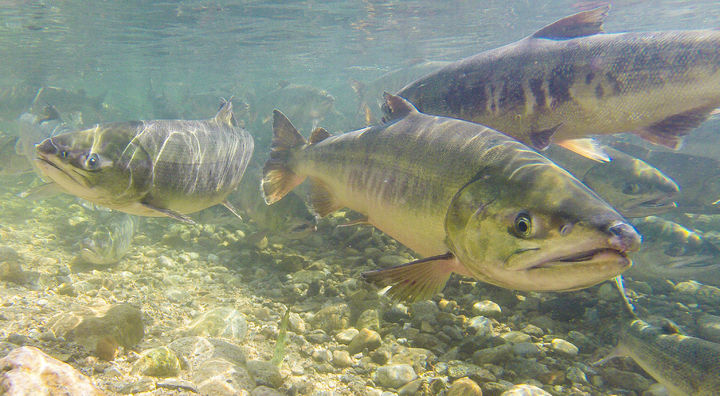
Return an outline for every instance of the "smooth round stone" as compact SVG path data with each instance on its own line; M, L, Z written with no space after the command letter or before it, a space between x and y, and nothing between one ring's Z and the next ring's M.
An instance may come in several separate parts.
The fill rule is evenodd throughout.
M585 384L588 383L587 378L584 372L579 368L574 366L570 366L566 371L566 378L573 383L581 383Z
M567 356L576 356L579 351L577 347L571 343L565 340L558 338L556 338L551 341L551 347L554 351Z
M699 327L699 332L702 337L710 341L715 342L720 342L720 316L712 315L708 314L704 314L699 318L697 322Z
M174 352L166 347L158 347L143 352L138 360L133 365L131 371L131 375L143 375L157 377L171 377L177 375L180 370L180 362Z
M512 349L514 354L527 357L536 356L541 352L537 345L531 342L522 342L518 343L512 345Z
M325 349L319 349L312 352L312 357L315 361L322 362L327 362L331 360L332 356L331 352Z
M489 363L497 364L501 364L511 359L514 355L513 349L511 345L507 344L503 344L498 346L484 349L476 351L473 355L473 360L476 364L481 365Z
M602 284L598 290L598 296L600 300L605 301L615 301L619 297L619 293L616 289L614 285L609 282L604 282L606 283Z
M464 377L456 380L452 383L449 389L445 394L447 396L482 396L482 391L478 384L472 380L466 377Z
M350 323L350 310L347 304L343 303L329 306L323 308L314 315L310 321L315 328L324 330L324 331L329 333L348 328ZM325 276L323 273L323 279Z
M524 384L519 384L521 385L516 385L501 394L501 396L552 396L551 394L538 387L532 385Z
M238 395L242 395L246 389L253 389L256 385L254 380L245 368L222 359L211 359L204 362L193 371L192 378L192 383L196 385L200 394L205 395L229 396Z
M358 319L356 324L356 328L361 329L365 328L377 331L380 327L378 310L373 309L369 309L362 312Z
M475 316L468 321L468 327L474 329L476 335L485 336L494 336L494 332L492 324L492 320L486 317L482 316Z
M268 361L254 360L250 360L246 362L246 367L248 371L259 385L266 385L275 388L279 388L283 382L282 376L278 367Z
M366 349L370 351L374 350L381 346L382 342L381 337L379 333L373 330L367 329L362 329L353 339L348 346L349 353L353 355L357 353L361 352Z
M381 386L389 388L399 388L411 381L415 380L417 376L412 366L408 364L394 364L378 367L376 374L376 380Z
M378 261L382 266L392 266L401 265L406 263L412 260L410 260L402 256L396 255L386 255L381 257L380 257Z
M353 361L348 351L342 350L335 350L332 354L332 362L336 367L343 368L352 366Z
M238 340L243 340L247 333L247 322L245 316L237 310L227 307L221 307L205 312L199 317L188 327L187 334L199 336L222 337Z
M501 334L501 338L507 342L517 344L517 343L530 342L531 340L531 336L522 332L518 331L511 331L502 335Z
M347 345L348 344L353 340L353 338L359 334L359 330L355 328L350 328L343 330L336 334L335 338L339 343Z
M474 314L483 316L496 318L502 315L501 307L496 303L492 301L488 300L484 300L475 303L472 308Z

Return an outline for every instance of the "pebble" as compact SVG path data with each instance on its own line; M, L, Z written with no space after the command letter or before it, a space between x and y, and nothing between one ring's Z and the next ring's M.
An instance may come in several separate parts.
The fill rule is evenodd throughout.
M713 315L709 314L702 314L697 321L698 326L698 330L701 337L709 341L716 342L716 343L720 342L720 316Z
M417 378L417 374L411 365L407 364L392 364L378 367L375 374L377 383L384 387L397 389Z
M588 383L586 375L579 367L571 366L567 368L565 374L566 378L573 383L579 383L586 384Z
M274 388L278 388L282 385L283 381L279 368L270 362L261 360L248 360L246 363L246 369L255 380L258 385L266 385Z
M603 369L603 378L605 382L611 386L641 392L649 388L653 381L652 381L637 373L619 370L611 367Z
M509 343L516 343L531 342L531 336L522 332L518 331L511 331L500 336L502 339Z
M369 309L362 312L357 321L356 326L357 329L363 329L365 328L377 331L380 329L380 324L378 311L375 309Z
M500 396L552 396L552 394L538 387L533 385L524 384L520 384L514 386L508 390L503 392Z
M191 382L196 385L200 394L205 395L230 396L243 394L247 389L251 389L255 387L256 383L246 369L240 366L223 359L211 359L204 362L192 372Z
M188 335L231 338L239 341L245 339L247 332L247 322L245 316L235 309L228 307L219 307L206 312L201 315L191 323L185 333Z
M512 350L515 355L526 357L531 357L538 356L541 352L538 346L531 342L522 342L518 343L512 344Z
M166 347L158 347L143 352L137 361L134 362L131 371L131 375L143 375L157 377L171 377L177 375L180 370L180 363L174 352Z
M484 316L475 316L468 321L468 327L475 331L475 335L480 336L484 336L491 337L495 335L495 333L492 324L492 320Z
M342 350L335 350L332 354L332 362L336 367L343 368L352 366L353 361L348 351Z
M478 384L472 380L466 377L464 377L456 380L452 383L449 389L445 394L447 396L482 396L482 391Z
M493 318L497 318L502 315L502 311L500 306L496 303L492 301L488 300L485 300L474 303L472 307L472 311L475 315L479 315Z
M609 282L605 282L599 287L598 292L598 298L603 301L614 301L618 298L619 294L617 290L614 285Z
M563 355L572 357L577 355L579 350L576 346L569 342L560 338L556 338L551 341L551 347L554 351L559 353Z
M323 308L314 315L310 321L315 328L324 330L324 331L329 333L348 328L350 324L350 310L347 304L343 303L341 304L331 305Z
M359 331L355 328L350 328L346 329L339 332L335 335L335 339L340 343L345 345L350 344L354 337L358 335Z
M372 351L378 348L382 344L382 340L380 334L374 330L366 329L362 329L352 340L348 346L348 352L352 355L361 352L365 350Z
M489 363L500 364L512 358L514 354L512 345L507 344L497 346L476 351L473 355L473 360L476 364L481 365Z
M3 394L14 395L27 395L38 394L57 395L61 394L82 395L104 395L101 391L93 385L92 381L68 364L60 361L46 354L38 348L25 346L13 350L6 356L0 360L0 388Z

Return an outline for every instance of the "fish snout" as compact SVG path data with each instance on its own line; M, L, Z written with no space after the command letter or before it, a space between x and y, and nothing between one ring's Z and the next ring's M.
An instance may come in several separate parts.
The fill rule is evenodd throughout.
M609 245L614 249L616 249L622 252L637 251L640 247L642 240L642 236L636 231L634 227L627 223L621 222L616 222L608 228L608 232L612 235L609 239Z
M47 155L53 155L58 153L58 147L53 143L52 138L47 138L35 146L37 151L42 154Z

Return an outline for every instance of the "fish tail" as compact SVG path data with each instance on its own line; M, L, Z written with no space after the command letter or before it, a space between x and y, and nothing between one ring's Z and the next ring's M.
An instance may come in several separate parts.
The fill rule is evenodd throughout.
M268 205L278 201L303 181L306 177L300 176L293 172L290 162L294 152L301 149L308 144L284 114L277 110L273 111L273 136L270 157L263 168L262 190L265 201Z

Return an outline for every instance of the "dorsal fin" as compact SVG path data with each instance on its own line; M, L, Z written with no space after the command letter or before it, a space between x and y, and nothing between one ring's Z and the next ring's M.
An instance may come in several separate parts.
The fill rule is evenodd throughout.
M237 126L237 122L234 118L232 111L232 99L228 100L223 99L223 102L218 112L214 118L219 124L224 124L230 126Z
M413 112L418 112L416 108L408 101L402 97L390 94L386 92L383 94L384 102L381 108L386 115L383 119L383 121L395 120L396 119L401 118Z
M603 32L603 23L610 9L610 3L606 5L586 11L581 12L568 16L542 28L531 36L533 38L562 40L592 35Z
M309 137L308 142L311 145L322 141L331 136L331 135L328 131L321 127L317 127L319 128L314 129Z

